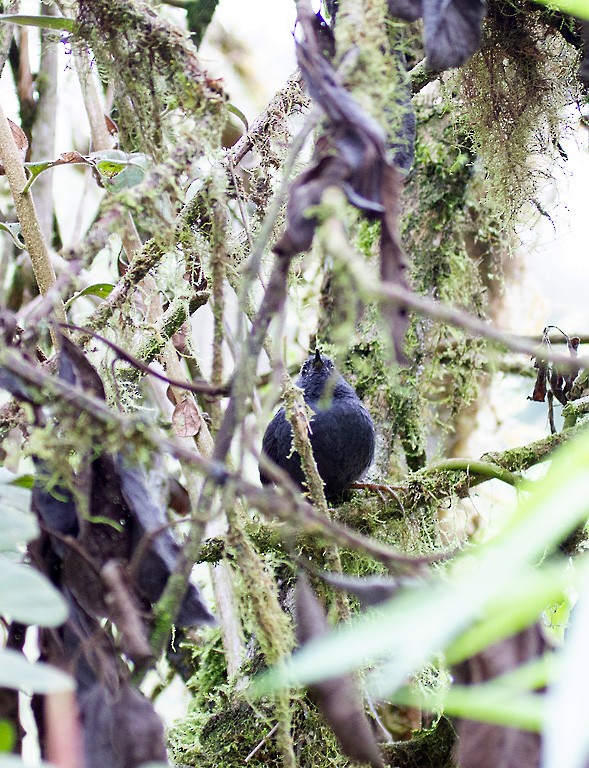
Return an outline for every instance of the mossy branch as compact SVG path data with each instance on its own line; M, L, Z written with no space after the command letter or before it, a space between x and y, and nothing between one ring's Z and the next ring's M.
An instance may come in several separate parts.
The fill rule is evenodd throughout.
M496 479L515 487L523 480L520 476L496 464L479 460L474 460L463 458L450 458L433 463L414 474L429 474L437 472L443 472L462 471L472 478L470 482L470 486L492 479Z

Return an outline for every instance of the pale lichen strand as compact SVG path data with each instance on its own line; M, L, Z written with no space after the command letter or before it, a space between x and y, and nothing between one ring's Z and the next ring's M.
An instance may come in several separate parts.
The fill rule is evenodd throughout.
M578 95L577 66L578 54L549 23L547 10L531 9L528 3L501 1L490 4L481 48L465 66L448 77L447 86L456 108L455 117L460 132L467 135L485 174L488 202L494 205L506 228L513 227L524 204L533 200L543 179L550 176L552 163L558 158L555 150L562 128L563 110L566 105L575 102Z

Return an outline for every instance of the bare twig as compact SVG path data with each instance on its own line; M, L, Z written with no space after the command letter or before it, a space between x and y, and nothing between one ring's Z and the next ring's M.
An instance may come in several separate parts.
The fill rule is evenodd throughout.
M277 119L301 111L309 105L309 100L302 90L302 82L299 70L292 74L283 88L279 90L271 100L266 110L254 120L246 134L240 138L232 148L230 154L232 163L237 166L245 156L255 145L256 140L261 137L267 138L268 132Z
M254 748L246 757L244 761L247 764L267 742L274 734L278 728L278 724L275 724L272 729L268 732Z
M117 358L123 360L144 374L153 376L158 379L163 381L174 387L195 393L203 393L213 396L217 396L227 394L229 390L229 386L220 386L216 387L205 381L193 382L189 382L179 379L171 378L153 369L125 351L122 347L99 334L87 328L70 323L58 323L59 327L78 332L96 339L103 343L116 353Z

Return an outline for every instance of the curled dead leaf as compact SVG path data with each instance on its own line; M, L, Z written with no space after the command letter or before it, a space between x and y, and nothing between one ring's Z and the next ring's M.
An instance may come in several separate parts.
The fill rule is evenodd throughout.
M177 435L181 437L190 437L195 436L199 432L202 420L194 402L191 397L186 397L175 406L172 418L172 424Z
M28 147L28 140L23 130L16 124L12 120L8 119L8 122L21 160L24 164ZM0 160L0 175L5 175L5 169L3 164Z
M68 151L60 154L59 159L54 164L65 164L84 163L88 163L88 158L86 158L76 151Z

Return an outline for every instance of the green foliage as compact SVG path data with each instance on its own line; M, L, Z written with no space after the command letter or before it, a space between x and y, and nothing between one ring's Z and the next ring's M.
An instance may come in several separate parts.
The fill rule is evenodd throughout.
M589 2L586 0L535 0L538 2L546 6L551 9L558 9L564 13L567 13L589 21Z
M44 576L29 566L14 562L4 555L0 555L0 570L2 577L0 587L0 614L12 620L29 625L50 626L59 626L64 622L68 614L67 605L61 596Z
M49 627L58 626L66 620L68 609L63 598L45 577L31 567L17 562L21 547L39 535L38 525L30 509L31 490L14 485L15 476L3 469L0 472L0 555L0 614L9 621L15 620L24 624ZM0 686L41 693L71 688L72 680L61 671L40 663L32 664L19 652L0 648Z
M44 576L29 566L15 561L18 556L20 547L38 536L39 532L38 525L30 509L31 492L25 488L21 488L11 484L15 477L5 470L1 470L0 479L0 503L2 510L0 517L0 572L3 576L0 580L0 614L11 620L15 620L25 624L45 626L59 626L67 618L67 607L62 597Z
M195 44L199 46L203 38L207 28L211 21L218 4L218 0L190 0L186 6L187 20L187 25L193 36Z
M9 752L13 749L14 744L16 740L14 727L8 720L0 720L0 753Z
M5 23L36 27L43 29L49 29L61 31L72 32L75 30L75 23L73 19L57 16L43 16L12 14L2 14L0 17L0 23Z

